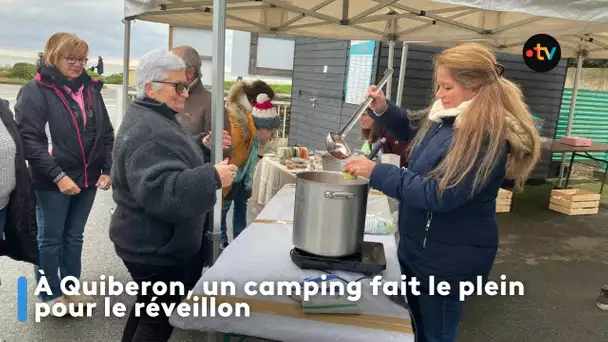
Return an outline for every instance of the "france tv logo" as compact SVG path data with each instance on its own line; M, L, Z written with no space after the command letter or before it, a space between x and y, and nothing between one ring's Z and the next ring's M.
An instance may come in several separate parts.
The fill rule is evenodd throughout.
M522 54L524 60L527 66L534 71L539 72L547 72L555 68L559 63L561 59L561 48L556 39L549 35L543 34L538 34L529 38L525 43L523 47Z

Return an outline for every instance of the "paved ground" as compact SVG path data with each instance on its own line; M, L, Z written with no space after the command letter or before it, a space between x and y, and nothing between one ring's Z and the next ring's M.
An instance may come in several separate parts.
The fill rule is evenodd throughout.
M594 303L601 284L608 283L608 207L604 206L599 215L583 217L569 217L547 210L549 187L536 187L527 190L525 195L514 198L514 212L499 215L501 234L501 246L492 277L498 281L503 273L510 280L523 281L526 294L522 297L473 297L467 306L460 336L463 341L608 341L608 312L600 311ZM20 323L16 317L16 279L24 274L29 278L30 294L34 289L33 267L0 257L0 340L15 341L115 341L120 339L125 318L105 318L101 310L92 318L79 318L48 319L36 324L30 311L28 322ZM113 203L110 192L100 192L86 228L83 261L83 281L98 280L99 275L114 275L118 281L129 281L128 272L116 256L108 237L108 223ZM176 331L171 341L195 341L206 340L203 333ZM0 85L0 96L13 101L16 87ZM130 304L131 299L123 297L115 299ZM103 311L103 302L99 298L98 307ZM33 306L34 298L29 298L29 305ZM108 95L109 111L112 103Z
M0 257L0 266L2 281L0 289L0 338L10 341L74 341L78 340L87 341L116 341L120 340L125 318L103 318L103 311L98 311L94 318L53 318L45 320L40 323L35 323L33 313L29 312L29 320L23 324L18 321L16 315L16 280L19 276L28 275L30 292L33 293L35 286L33 268L23 263L19 263ZM110 217L110 209L113 205L110 192L102 192L98 196L86 227L84 241L83 264L83 280L88 281L98 280L101 274L115 276L116 280L125 282L130 280L127 270L116 256L108 236L108 224ZM190 341L201 340L201 334L190 334L182 332L177 332L172 341ZM129 305L132 301L126 297L115 299ZM103 299L98 299L98 308L103 309ZM32 309L34 302L33 296L29 301Z
M526 294L522 297L494 297L472 298L466 310L461 334L461 341L608 341L608 312L601 311L594 304L600 286L608 281L608 207L600 215L584 217L567 217L545 210L544 202L540 201L546 188L536 188L538 195L516 199L513 213L500 215L501 249L492 275L496 281L503 273L511 280L523 281ZM21 324L16 318L16 279L24 274L29 277L30 293L34 290L33 269L28 265L0 258L1 281L0 296L0 339L28 341L70 341L75 340L98 341L114 341L120 338L124 322L122 318L106 318L100 313L93 318L77 319L72 318L48 319L38 324L34 323L31 311L29 321ZM83 280L97 280L100 274L113 275L120 281L129 281L128 273L115 254L108 238L109 211L113 204L110 192L101 192L98 197L86 228L83 261ZM203 333L176 331L171 341L198 341L206 339ZM123 297L115 299L131 304L130 298ZM101 298L97 305L103 309ZM30 298L30 308L35 300Z
M117 86L109 85L102 92L104 99L109 115L112 120L115 120L116 116L116 92L115 90ZM0 98L4 99L9 101L11 109L13 109L16 101L16 98L20 88L20 86L16 85L0 84Z
M493 280L500 281L500 276L504 274L508 280L519 280L525 285L525 294L521 297L473 297L466 310L461 333L462 341L608 341L608 312L600 310L595 303L600 287L608 282L608 205L604 204L598 215L579 217L562 215L546 209L549 200L550 186L528 188L525 195L515 197L513 201L513 212L499 215L499 221L501 237L499 254L492 272ZM604 203L608 201L608 196L604 195Z

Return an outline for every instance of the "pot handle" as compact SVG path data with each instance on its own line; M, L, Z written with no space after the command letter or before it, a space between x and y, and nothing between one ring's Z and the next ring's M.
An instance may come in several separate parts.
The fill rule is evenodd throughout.
M353 199L355 198L355 194L353 193L337 191L326 191L325 193L325 197L329 199Z

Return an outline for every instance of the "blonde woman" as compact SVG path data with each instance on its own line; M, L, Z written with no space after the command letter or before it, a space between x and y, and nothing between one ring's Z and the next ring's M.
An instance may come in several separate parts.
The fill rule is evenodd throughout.
M15 108L16 118L24 146L25 156L28 161L37 200L36 212L38 224L39 268L35 273L39 280L43 270L52 293L42 293L40 299L51 304L70 302L89 302L93 300L85 296L64 296L60 288L61 279L70 276L80 279L81 273L81 259L84 229L98 189L107 190L111 185L110 172L112 164L112 147L114 140L114 132L101 94L102 84L88 76L86 69L88 44L73 34L60 32L52 35L47 41L36 77L22 87Z
M408 168L401 168L388 164L377 164L364 158L358 158L345 164L345 171L368 178L373 187L400 201L398 255L403 272L408 278L415 277L421 282L421 296L406 294L417 337L421 341L455 341L465 302L458 299L458 286L461 281L476 281L479 276L487 280L497 252L498 236L495 209L495 198L505 178L513 179L517 188L521 189L540 156L540 140L530 112L518 87L502 76L504 68L498 64L494 55L484 47L474 44L464 44L444 51L437 56L435 62L436 102L423 112L407 112L387 101L384 94L372 86L367 94L373 98L371 105L373 118L382 123L400 139L411 142ZM429 295L429 276L435 276L435 284L443 280L450 284L450 296Z

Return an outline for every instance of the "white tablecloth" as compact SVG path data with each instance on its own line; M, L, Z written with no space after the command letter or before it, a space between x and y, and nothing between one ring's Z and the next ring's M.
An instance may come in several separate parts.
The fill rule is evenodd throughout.
M287 184L294 184L296 181L296 173L312 170L309 165L306 169L297 168L289 169L280 163L276 157L270 156L265 156L258 164L254 176L252 190L252 195L249 202L262 209L275 195L275 194ZM315 168L318 170L322 169L320 161L317 157L311 156L315 161Z
M296 179L295 174L272 158L263 157L257 165L253 180L252 195L249 201L253 204L260 207L264 207L285 184L295 183Z
M212 281L230 281L236 285L236 296L247 297L242 286L249 281L300 281L305 277L322 276L322 271L300 269L290 260L290 251L293 247L292 240L292 227L290 223L267 223L276 220L293 221L295 186L284 186L267 205L255 220L264 222L254 222L239 235L225 250L213 266L204 273L194 289L194 293L203 294L204 283ZM239 334L281 341L347 341L351 342L364 341L414 341L414 334L373 328L367 328L343 324L323 322L299 318L285 317L278 314L257 313L252 310L250 317L181 317L175 314L171 318L171 323L176 327L189 330L210 331ZM384 295L373 296L369 286L369 280L362 280L363 298L359 303L361 314L386 316L388 320L400 319L410 325L408 311ZM401 275L396 253L396 245L394 236L379 236L365 235L365 241L383 242L387 261L386 271L382 275L384 280L399 281ZM389 213L388 201L385 195L371 194L368 198L368 211ZM252 298L281 302L294 303L293 299L286 296L256 297ZM350 281L357 279L363 275L347 272L335 271L334 273Z

